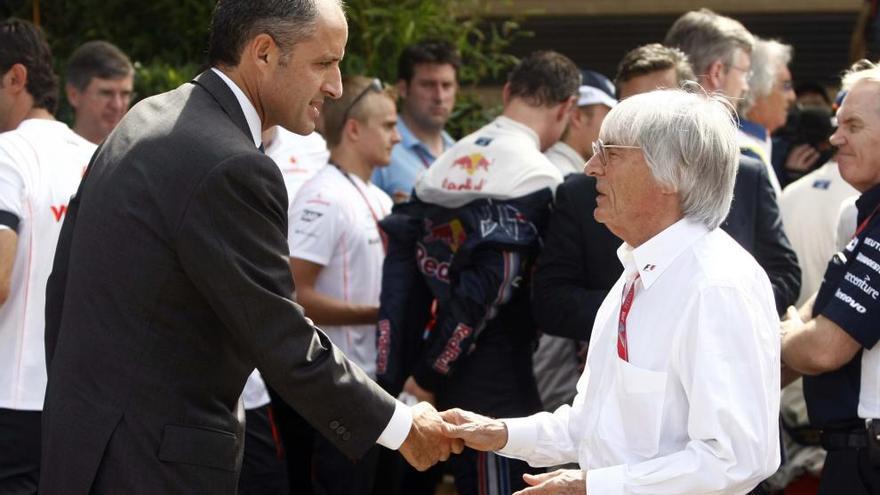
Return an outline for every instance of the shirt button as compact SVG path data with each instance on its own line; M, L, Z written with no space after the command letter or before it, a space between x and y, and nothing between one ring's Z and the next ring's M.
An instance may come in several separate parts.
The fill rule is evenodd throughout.
M336 433L339 435L341 435L345 433L346 431L345 427L341 426L336 429Z
M335 420L334 420L330 422L329 426L331 430L336 430L340 425L339 421Z

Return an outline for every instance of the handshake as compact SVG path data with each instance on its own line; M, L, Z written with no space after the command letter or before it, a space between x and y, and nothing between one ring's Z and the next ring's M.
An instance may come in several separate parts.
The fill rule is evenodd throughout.
M456 408L438 413L429 402L421 402L412 407L413 422L409 434L398 450L414 468L423 471L440 461L446 461L452 453L460 454L465 446L479 451L492 451L502 449L507 444L507 428L503 422Z

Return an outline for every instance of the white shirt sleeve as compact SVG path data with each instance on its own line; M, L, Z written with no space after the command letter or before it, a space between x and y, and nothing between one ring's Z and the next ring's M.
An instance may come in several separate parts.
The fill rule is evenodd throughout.
M411 409L400 401L396 400L394 412L388 424L378 438L377 443L392 450L398 450L407 437L411 428L413 418Z
M13 214L20 220L24 217L23 212L23 208L26 185L20 170L12 156L2 147L0 147L0 211L4 211Z
M337 245L340 237L344 232L343 209L339 203L339 199L319 188L300 190L291 209L289 223L289 236L290 256L312 262L324 266L328 264Z
M683 450L635 464L610 466L587 471L588 493L612 494L745 493L776 470L780 462L778 414L780 395L779 389L780 343L777 328L767 328L768 315L762 314L764 304L748 300L743 291L730 287L710 287L702 290L694 305L680 316L684 322L671 358L689 401L688 442Z
M506 446L497 452L504 456L523 460L536 467L554 466L578 461L577 454L577 442L573 441L569 433L568 426L572 407L566 404L561 406L553 413L543 412L524 418L504 419L508 432L508 440Z

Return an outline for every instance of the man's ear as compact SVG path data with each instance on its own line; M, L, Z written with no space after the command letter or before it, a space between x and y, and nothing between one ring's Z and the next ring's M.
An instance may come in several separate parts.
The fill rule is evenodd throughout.
M572 96L565 100L564 102L560 103L556 113L556 121L567 120L570 118L574 118L574 113L579 113L575 105L576 101L576 96Z
M408 82L404 79L399 79L396 84L396 90L399 97L406 100L408 93Z
M80 91L73 85L69 83L65 85L65 91L67 99L69 103L74 109L78 108L81 95Z
M510 98L510 84L509 82L504 84L502 91L502 102L505 107L508 105Z
M261 33L254 37L247 45L243 53L243 57L246 56L258 67L262 69L268 68L271 65L277 65L281 54L280 48L272 37L265 33Z
M27 69L23 64L17 63L12 65L8 71L2 76L3 87L8 89L11 93L16 94L26 90L28 73Z
M713 88L721 88L726 77L728 69L719 58L710 64L705 75L705 79L710 82Z
M356 119L350 117L343 126L342 132L343 136L347 136L351 142L355 142L359 141L361 129L360 122Z

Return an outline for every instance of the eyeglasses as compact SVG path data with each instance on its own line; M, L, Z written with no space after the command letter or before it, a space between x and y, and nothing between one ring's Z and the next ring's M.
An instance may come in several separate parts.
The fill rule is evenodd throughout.
M371 82L365 89L354 98L343 114L343 118L341 120L343 127L347 121L352 110L365 95L372 91L380 93L384 91L384 87L382 81L378 78L374 78Z
M634 149L642 149L642 146L622 145L614 145L604 144L601 139L592 143L592 149L593 155L598 157L603 167L608 167L608 157L605 150L609 148Z
M734 69L742 73L747 79L751 79L753 75L753 70L749 67L742 67L736 66L731 64L729 67L730 69Z

